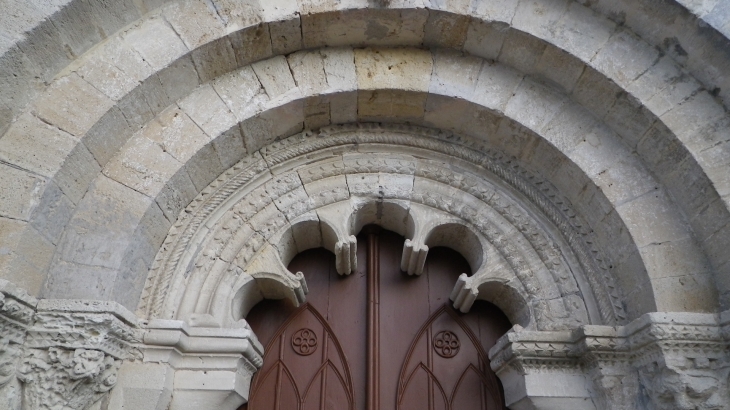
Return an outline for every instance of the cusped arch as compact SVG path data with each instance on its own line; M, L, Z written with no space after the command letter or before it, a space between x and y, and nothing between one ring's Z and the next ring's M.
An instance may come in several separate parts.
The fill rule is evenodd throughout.
M251 173L257 163L247 160L214 183L215 187L190 206L173 229L177 234L168 238L147 281L148 292L140 306L140 314L150 317L185 317L189 315L211 314L222 324L240 318L226 310L232 306L251 305L238 301L231 305L231 281L245 281L246 275L272 271L267 266L279 266L282 278L287 276L282 259L282 247L292 247L285 255L324 243L324 227L332 227L332 244L348 242L359 226L351 221L378 222L378 210L388 210L412 241L433 231L436 238L454 227L441 225L448 220L478 235L482 252L481 263L471 280L476 291L481 283L493 281L511 281L522 293L539 318L529 322L537 328L565 326L572 315L587 323L620 323L627 318L621 310L620 289L603 274L586 269L586 263L599 264L578 256L575 241L566 239L575 228L559 214L545 214L536 220L534 216L546 211L544 203L532 203L539 191L525 191L526 175L521 171L514 174L517 164L512 160L508 166L469 149L470 139L414 127L371 125L330 127L318 133L304 133L276 142L261 152L275 172L272 176L268 167L258 171L269 176L262 179ZM386 184L392 190L383 196L382 185L372 184L372 178L395 181L401 184ZM203 232L208 239L195 242L195 231ZM389 145L388 156L372 155ZM196 256L188 251L192 248L208 250ZM185 267L191 264L207 268L190 271ZM303 226L319 233L308 236ZM308 158L306 166L300 166L300 157ZM308 244L297 244L298 238L307 238ZM295 166L294 176L287 166ZM237 203L226 198L239 198ZM399 229L385 223L386 228Z

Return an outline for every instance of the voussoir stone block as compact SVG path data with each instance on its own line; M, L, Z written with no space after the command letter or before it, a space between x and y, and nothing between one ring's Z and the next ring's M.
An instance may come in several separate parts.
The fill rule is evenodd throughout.
M221 77L212 82L212 86L220 97L226 104L228 108L236 117L240 121L245 119L261 111L264 105L269 99L269 97L266 92L253 69L249 65L235 72Z
M217 14L215 8L204 2L186 0L179 2L175 2L164 8L162 12L163 17L171 26L185 44L189 50L193 50L207 43L220 37L225 34L226 28L224 23Z
M355 49L355 63L357 70L358 90L395 89L407 91L413 91L428 92L433 66L432 54L424 50L410 49L376 49Z
M59 255L62 260L90 266L97 266L113 269L120 266L124 253L130 242L140 220L144 215L152 202L150 198L118 182L100 175L85 198L80 204L66 231L59 245Z
M296 84L304 95L308 95L318 92L327 88L327 80L324 68L324 61L323 57L320 53L303 51L294 53L287 57L287 61L290 67L294 80Z
M77 73L86 81L115 101L119 100L136 87L138 83L152 74L152 69L140 55L134 52L118 37L114 37L102 46L102 50L98 53L81 60Z
M114 105L112 100L75 73L71 73L54 81L44 94L35 102L33 112L40 118L75 136L80 137L95 123L98 118Z
M169 65L178 58L187 53L189 49L171 27L164 21L162 17L155 17L145 20L137 27L127 30L123 35L124 40L135 50L152 66L154 70L159 70Z
M607 76L620 85L627 86L650 67L651 67L659 56L659 52L634 34L627 30L620 30L613 35L591 61L591 65L598 69Z
M277 99L283 96L287 96L293 93L299 93L287 60L284 56L278 56L267 60L252 64L252 67L270 99Z
M474 0L472 6L472 12L477 16L487 20L510 23L515 15L518 3L510 0Z
M4 164L0 164L0 182L5 186L14 188L0 190L0 216L19 220L20 221L28 221L33 211L40 202L46 180L28 172Z
M472 19L469 25L463 47L464 52L490 60L497 60L501 51L506 36L509 30L509 25L505 23L485 21L478 19Z
M163 148L163 144L154 142L139 133L130 139L125 146L125 150L121 154L110 161L103 170L103 175L144 194L154 198L160 191L171 176L175 174L182 164Z
M64 162L65 158L79 141L74 136L60 129L45 123L33 115L26 113L14 123L10 130L0 140L0 160L39 175L50 177L54 176Z
M616 23L600 15L586 6L576 2L570 2L565 13L553 28L555 35L552 39L553 44L584 61L590 61L595 55L607 42L615 30Z
M200 87L178 103L178 104L191 120L211 138L216 137L224 131L232 127L238 122L236 118L230 111L224 102L211 85L206 84ZM181 125L179 133L175 133L175 138L179 141L185 140L189 143L199 142L196 137L200 134L197 130L191 129L190 125ZM163 113L158 120L163 123L168 123L171 118ZM179 155L175 155L179 160L184 161ZM171 115L176 116L181 114L177 112ZM185 121L184 116L181 120ZM173 119L173 123L177 120Z
M457 52L438 51L433 54L433 71L429 91L435 94L449 96L453 96L465 99L471 99L481 74L482 66L484 60L476 57L464 56Z
M319 50L324 60L324 69L327 79L327 84L331 91L349 91L357 89L357 77L355 65L355 58L353 49L346 47L340 48L330 48Z

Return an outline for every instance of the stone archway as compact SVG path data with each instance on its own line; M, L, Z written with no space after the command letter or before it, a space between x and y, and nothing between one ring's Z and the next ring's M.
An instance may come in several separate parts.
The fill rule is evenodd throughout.
M605 293L617 285L603 282L608 267L599 263L608 257L585 258L603 253L591 245L591 232L578 230L581 223L566 200L541 179L520 168L518 160L505 163L504 156L467 137L410 126L365 124L329 127L318 132L305 132L277 142L235 165L215 182L181 214L156 259L139 312L149 318L151 328L171 319L220 332L230 328L247 329L244 318L250 308L264 298L288 298L295 306L305 301L308 286L300 273L294 274L285 268L296 253L321 246L335 253L337 272L346 276L357 267L355 236L365 224L375 223L405 236L401 266L409 274L418 274L430 246L447 246L461 252L468 260L475 275L464 275L448 289L456 307L467 312L476 298L486 299L503 309L513 322L535 330L568 330L580 325L626 323L622 308L609 302L620 299L620 294ZM201 392L196 387L188 394L182 388L173 399L173 406L184 406ZM250 365L260 365L261 348L252 334L253 354ZM236 391L245 398L248 385L244 383ZM231 394L224 390L220 400L229 400ZM183 365L179 371L193 371Z
M16 8L25 17L0 28L0 319L0 394L17 410L25 394L27 406L111 407L176 406L240 402L248 379L260 361L261 348L242 320L252 304L264 297L305 301L306 285L283 264L301 248L321 245L336 252L342 272L353 267L350 235L382 205L408 218L396 224L407 238L402 270L416 275L429 246L453 242L477 272L453 284L455 306L466 311L474 298L500 301L518 327L491 354L501 378L525 389L509 390L515 406L559 407L560 400L593 401L599 408L676 407L690 387L718 381L692 400L699 407L727 403L725 338L730 239L728 159L728 28L724 2L585 1L341 1L58 0L50 3L24 2ZM317 194L336 176L301 178L309 158L290 168L300 181L264 182L281 170L270 149L298 134L303 139L359 129L407 136L404 141L366 142L384 149L367 153L339 152L349 198L321 196L311 208L308 188ZM242 195L263 195L239 213L208 200L226 190L243 169L251 174ZM552 398L553 383L577 387ZM385 158L404 165L368 164L368 157ZM369 191L377 173L388 190ZM221 215L201 216L199 206L216 208ZM119 387L108 396L122 359ZM364 189L347 176L367 175ZM439 224L424 223L423 214L438 215ZM208 222L190 230L196 216ZM320 229L312 244L301 240ZM46 382L60 386L52 393L43 387ZM413 138L435 144L410 144ZM561 375L545 376L544 367ZM217 379L221 391L208 388Z

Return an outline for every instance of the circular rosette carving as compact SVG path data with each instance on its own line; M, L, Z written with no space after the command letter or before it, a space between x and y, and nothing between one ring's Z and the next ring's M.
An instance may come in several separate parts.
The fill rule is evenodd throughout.
M455 356L458 352L460 348L460 342L456 334L452 332L448 331L442 331L437 333L433 340L433 346L438 355L445 358L451 358Z
M317 350L317 337L314 331L310 329L306 328L302 328L293 334L291 341L292 347L295 352L300 355L305 356L311 355L313 353Z

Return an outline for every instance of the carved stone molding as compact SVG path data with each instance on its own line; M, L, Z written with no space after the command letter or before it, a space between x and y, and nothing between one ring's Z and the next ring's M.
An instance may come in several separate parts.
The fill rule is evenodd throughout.
M517 327L504 336L490 352L492 367L504 382L509 379L515 383L509 387L505 384L508 405L512 408L551 408L669 409L730 409L727 383L730 372L728 348L730 340L724 332L726 315L678 313L653 313L645 315L625 326L614 327L600 326L583 326L572 331L550 332L525 331ZM556 394L552 389L555 383L565 383L572 378L570 397L566 397L566 390Z
M146 283L138 310L142 317L187 320L191 315L210 314L224 327L238 320L268 292L299 302L306 284L297 285L280 269L297 253L313 247L325 247L336 254L337 271L341 274L351 273L357 264L354 236L365 223L377 223L406 237L402 267L410 274L418 274L430 246L455 246L468 259L474 273L465 281L455 284L454 306L466 312L476 297L489 300L503 308L511 319L532 329L567 329L591 323L616 324L625 322L620 289L614 282L608 257L597 247L591 229L572 211L569 203L549 184L523 170L517 162L470 138L413 126L366 124L327 127L317 132L305 132L274 143L242 160L214 181L181 213L156 257ZM390 145L389 154L371 155L384 145ZM264 289L262 280L250 280L263 275L272 278ZM279 261L273 262L267 253L276 250Z

